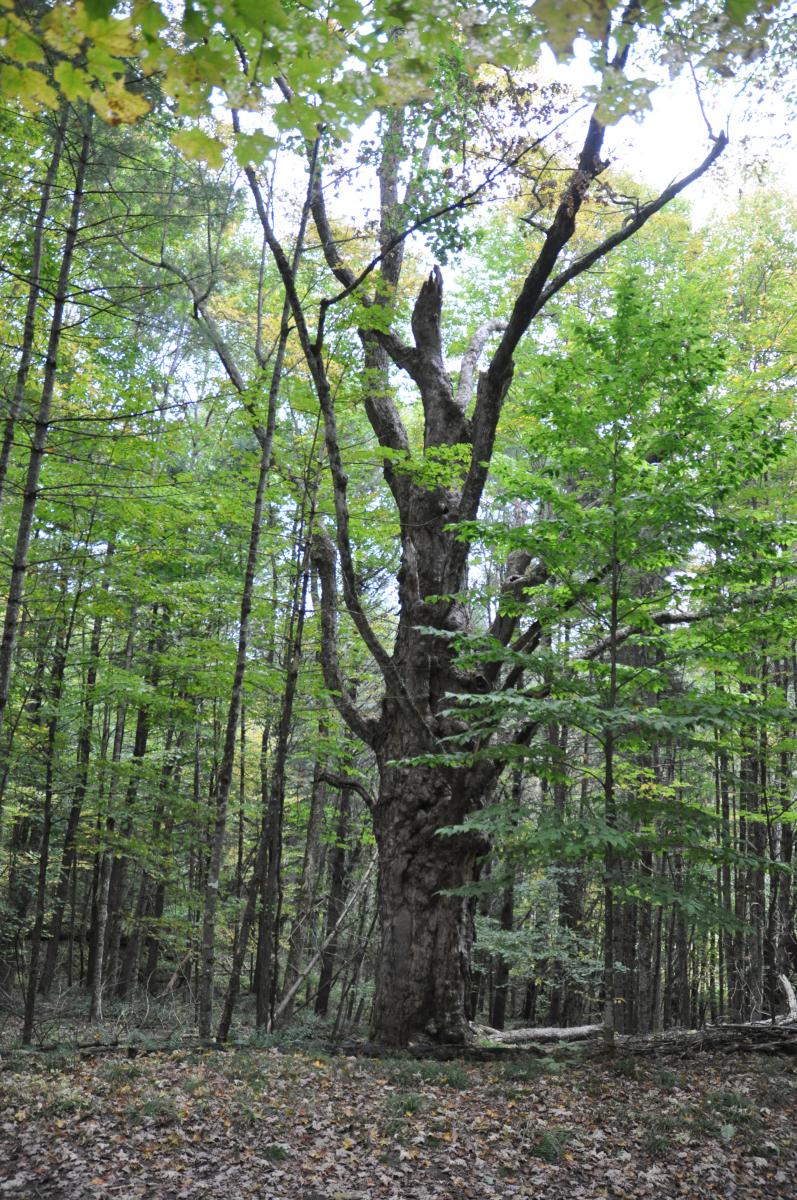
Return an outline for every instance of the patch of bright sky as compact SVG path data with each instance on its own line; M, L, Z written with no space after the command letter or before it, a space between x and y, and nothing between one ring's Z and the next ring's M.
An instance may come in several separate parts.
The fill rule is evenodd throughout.
M710 149L709 125L714 135L724 129L731 142L719 161L707 174L689 186L684 195L697 225L705 224L715 215L727 215L745 193L758 187L765 177L781 190L797 195L797 157L794 153L795 114L782 96L742 78L701 86L700 93L688 68L671 81L642 58L635 73L664 80L650 95L651 109L623 118L608 130L604 148L613 168L631 176L651 195L696 168ZM337 216L374 217L378 206L378 188L372 172L355 172L340 181L329 197L330 211ZM545 47L537 70L542 79L555 79L571 87L575 96L598 79L589 61L590 45L586 41L577 42L573 59L560 64ZM279 190L293 211L304 199L305 163L284 150L280 155ZM585 127L586 114L570 118L563 139L578 150ZM376 119L354 134L348 155L353 162L360 143L376 134ZM242 114L245 128L269 127L261 116ZM422 238L411 242L424 258ZM275 214L279 226L279 205Z
M689 187L685 195L697 224L704 224L715 213L727 213L745 192L760 185L763 171L783 190L797 194L797 162L792 144L796 121L783 97L764 87L756 88L751 78L727 80L718 85L701 84L700 93L688 69L674 80L665 81L651 93L651 110L624 118L607 133L606 148L614 168L624 170L652 190L660 191L672 181L690 172L706 155L710 146L708 124L715 135L724 130L729 137L729 146L716 167ZM590 45L577 42L575 58L565 64L558 64L551 53L544 49L539 71L544 77L560 80L578 91L598 79L589 62Z

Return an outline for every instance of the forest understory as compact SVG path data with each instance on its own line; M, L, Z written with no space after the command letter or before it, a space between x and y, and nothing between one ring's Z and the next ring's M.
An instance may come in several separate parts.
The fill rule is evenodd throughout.
M102 1200L108 1198L256 1197L262 1200L357 1200L374 1197L408 1200L480 1200L528 1197L592 1200L617 1197L792 1198L797 1167L797 1064L792 1057L710 1053L660 1057L626 1054L584 1062L579 1048L558 1049L542 1056L528 1053L490 1064L328 1055L324 1051L249 1047L224 1052L178 1049L136 1054L8 1052L0 1076L0 1195L26 1200Z

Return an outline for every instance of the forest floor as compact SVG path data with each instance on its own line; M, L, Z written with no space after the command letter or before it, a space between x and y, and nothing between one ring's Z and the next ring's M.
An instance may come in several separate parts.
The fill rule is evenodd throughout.
M756 1200L775 1196L793 1200L797 1191L797 1066L789 1059L699 1053L686 1060L615 1059L585 1062L572 1049L565 1059L531 1056L493 1064L331 1057L315 1051L285 1053L253 1049L224 1052L179 1050L140 1054L134 1059L105 1054L6 1054L0 1060L0 1197L57 1200L188 1200L400 1200L609 1200L632 1197Z

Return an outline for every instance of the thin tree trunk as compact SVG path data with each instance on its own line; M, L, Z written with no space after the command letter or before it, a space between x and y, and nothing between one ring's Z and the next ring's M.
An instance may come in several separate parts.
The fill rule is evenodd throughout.
M262 523L264 497L270 469L273 434L273 413L275 413L279 376L275 367L270 398L269 419L270 435L262 447L240 610L237 654L228 710L223 750L216 792L216 810L205 885L200 956L201 963L198 1002L198 1024L200 1038L210 1038L214 991L216 915L225 837L229 796L233 774L238 723L241 709L243 684L246 666L254 583Z
M50 923L49 939L39 987L43 995L51 988L57 965L59 941L69 888L70 876L76 865L76 838L87 788L94 710L94 691L97 679L102 621L102 614L98 613L94 620L90 639L89 660L86 682L83 719L78 738L77 757L78 773L64 839L61 864L55 895L53 913ZM106 566L113 553L113 547L109 545L106 557Z
M302 868L295 905L295 916L291 932L283 986L283 995L288 993L299 974L315 899L318 882L317 878L321 829L326 798L326 789L322 778L323 768L321 760L318 756L315 762ZM320 717L318 725L319 739L325 739L328 732L326 722ZM293 1007L292 1002L284 1009L284 1019L287 1024L292 1017Z
M258 934L258 949L255 984L256 1000L256 1024L259 1029L271 1025L276 998L278 934L280 906L280 874L283 812L284 807L285 777L303 640L309 580L309 544L314 518L315 488L313 484L309 497L310 508L306 531L302 520L299 533L307 536L294 590L293 603L288 632L287 673L267 802L267 856ZM265 786L267 777L264 770L262 777Z
M114 799L117 783L117 766L121 760L126 722L127 701L123 700L117 708L111 756L111 772L107 802L106 833L106 844L101 853L97 902L97 918L94 936L94 951L90 976L90 997L89 1022L94 1023L102 1020L102 996L108 936L111 879L114 861L112 848L115 831ZM124 660L124 670L129 671L132 664L135 633L134 616L126 640Z
M39 204L33 226L28 288L28 298L23 326L19 360L11 399L6 419L0 455L0 504L4 498L6 476L14 440L15 424L22 411L35 343L36 316L42 285L41 269L44 244L46 239L46 226L52 194L63 152L65 135L70 111L68 105L63 105L59 111L53 134L52 152L46 173L41 186Z
M36 997L39 974L39 962L46 906L46 892L53 810L54 771L59 712L66 662L74 619L74 607L72 617L62 632L56 646L48 699L51 711L47 724L47 737L43 816L39 861L34 923L32 932L21 1041L23 1045L30 1045L34 1026Z
M494 970L494 985L490 1017L490 1024L495 1029L501 1030L505 1028L509 981L509 969L506 959L499 955L496 959ZM513 928L514 914L514 880L511 876L503 888L499 925L502 931L511 932Z
M14 655L36 505L38 500L40 475L45 452L58 366L58 358L74 252L79 232L79 223L91 145L92 112L87 109L79 156L76 167L74 190L54 300L42 387L35 422L12 565L0 652L0 736L2 732L9 697Z
M347 845L351 810L351 791L345 787L340 789L340 794L334 846L329 861L329 888L327 906L325 938L327 943L321 962L321 971L315 1005L315 1011L319 1016L326 1017L328 1011L333 975L337 954L337 941L329 935L336 928L345 899Z

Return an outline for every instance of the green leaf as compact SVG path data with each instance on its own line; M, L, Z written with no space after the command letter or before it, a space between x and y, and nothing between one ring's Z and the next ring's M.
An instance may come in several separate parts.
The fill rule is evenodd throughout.
M261 165L273 151L277 144L276 140L262 131L255 131L250 133L242 133L236 136L234 147L235 160L242 168L250 164Z
M759 0L726 0L725 5L725 11L733 23L737 25L743 25L747 18L760 9L760 5Z
M597 117L605 124L615 123L623 116L642 112L651 108L650 93L658 86L654 81L644 78L629 79L619 71L607 70L604 74L600 87L596 89L586 89L586 94L595 100L597 107Z
M605 34L610 12L610 5L604 0L568 0L567 4L559 0L537 0L533 9L533 15L540 22L544 39L560 60L572 55L575 41L580 35L595 41L601 41Z
M223 166L225 148L222 142L198 128L187 130L182 130L173 135L172 141L185 157L192 160L205 161L212 169L219 169Z
M116 0L84 0L85 9L89 17L93 20L105 20L110 16L116 4Z
M85 99L92 93L92 82L89 76L83 71L66 61L58 63L53 73L55 80L66 99L72 102L78 99Z

